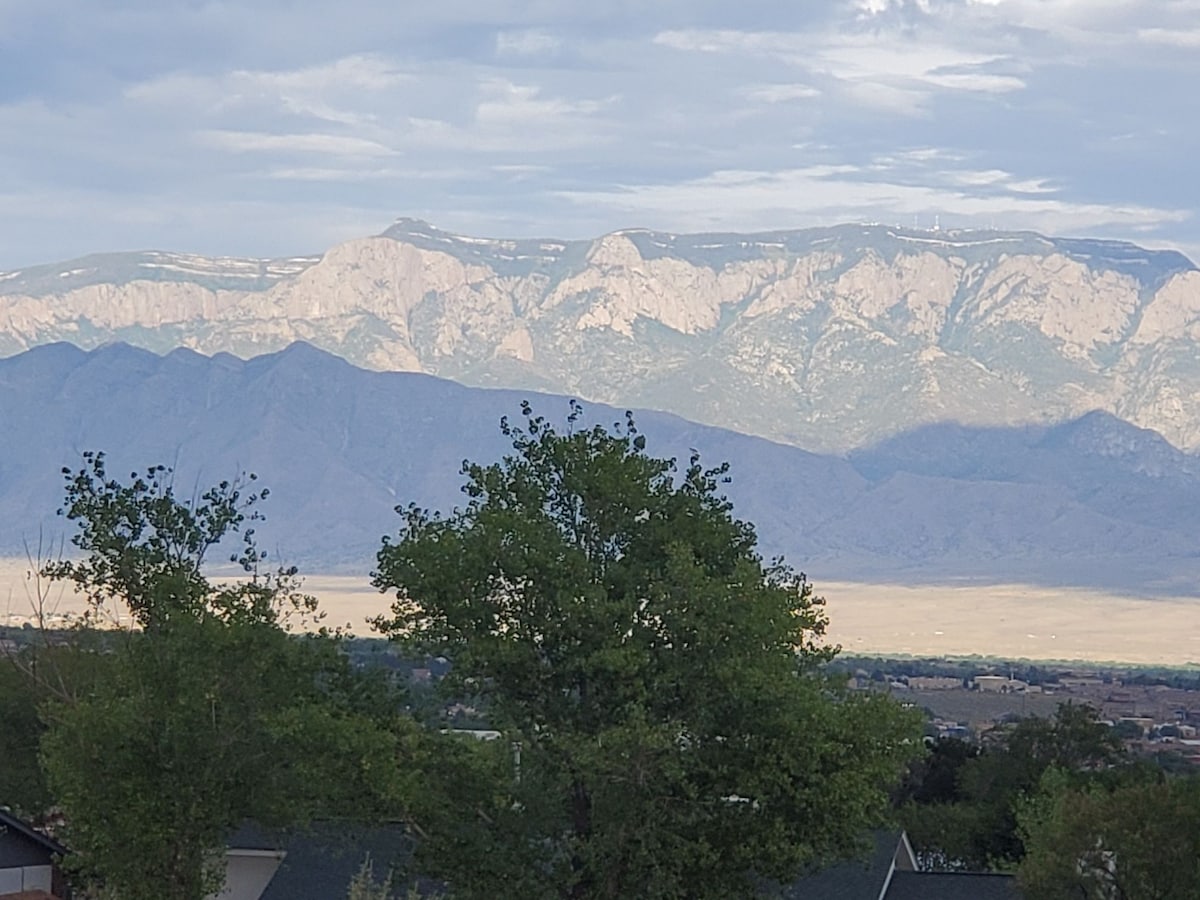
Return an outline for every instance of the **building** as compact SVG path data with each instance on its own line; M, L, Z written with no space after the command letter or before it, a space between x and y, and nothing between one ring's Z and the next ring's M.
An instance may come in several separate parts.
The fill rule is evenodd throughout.
M402 823L372 826L327 822L297 831L275 834L248 825L230 837L226 854L226 885L213 900L328 900L345 896L351 881L369 860L378 880L402 871L413 855L414 841ZM778 890L783 900L1021 900L1013 876L995 874L922 872L905 833L881 831L872 833L866 858L842 862L799 878ZM56 861L67 852L65 848L12 815L0 811L0 900L70 900ZM440 884L402 879L399 896L440 897Z
M975 677L973 681L975 688L981 691L1003 693L1024 693L1028 688L1028 684L1023 681L1005 676L993 675L981 675Z
M345 897L349 886L367 860L372 864L376 879L382 881L392 871L402 870L410 860L413 852L413 840L402 823L367 826L346 822L320 822L303 829L275 833L252 826L241 827L230 839L226 856L228 876L225 891L214 900L337 900ZM406 897L408 887L417 896L439 896L435 885L406 882L395 891L397 896Z
M65 848L12 814L0 809L0 898L51 898L66 898L65 884L57 862L66 852Z
M1021 896L1012 875L961 872L949 873L920 871L915 854L904 832L877 831L872 836L871 855L862 860L844 862L796 880L781 893L784 900L1020 900Z

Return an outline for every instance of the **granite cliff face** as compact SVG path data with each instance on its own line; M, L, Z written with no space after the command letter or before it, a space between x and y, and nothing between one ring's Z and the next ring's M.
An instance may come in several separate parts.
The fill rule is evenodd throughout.
M614 233L593 241L491 240L448 234L421 222L402 220L382 235L338 245L323 256L270 261L203 258L161 253L108 255L0 275L0 354L62 339L88 348L118 339L161 352L177 346L249 357L303 340L371 369L426 372L473 385L547 390L627 406L652 408L817 450L845 452L928 422L1006 425L1059 421L1098 408L1155 431L1182 449L1200 449L1200 272L1182 255L1112 242L1055 239L1027 233L914 231L865 225L748 235L670 235L639 230Z

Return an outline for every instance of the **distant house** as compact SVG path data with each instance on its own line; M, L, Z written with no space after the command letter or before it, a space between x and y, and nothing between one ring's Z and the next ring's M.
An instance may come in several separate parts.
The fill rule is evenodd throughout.
M276 874L286 854L282 848L268 846L241 846L245 841L232 843L226 850L225 861L224 889L213 900L260 900Z
M963 679L949 676L909 676L908 685L910 689L923 691L940 690L953 690L963 688Z
M412 857L412 841L403 825L362 826L338 823L322 823L301 831L275 835L252 827L242 828L229 839L225 856L225 888L211 900L337 900L345 897L350 883L368 858L372 861L376 878L381 881L394 869L399 871ZM0 809L0 900L69 900L69 894L57 861L70 851L18 818Z
M972 679L977 690L986 692L1005 693L1023 693L1029 688L1028 684L1023 681L1005 676L991 675L981 675Z
M65 848L12 814L0 809L0 898L30 900L37 898L66 898L65 884L57 862L66 852Z

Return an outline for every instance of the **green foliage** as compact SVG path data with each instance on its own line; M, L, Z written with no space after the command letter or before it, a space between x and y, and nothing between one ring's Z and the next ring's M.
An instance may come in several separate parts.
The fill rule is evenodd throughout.
M922 805L953 802L960 799L959 779L965 765L980 755L977 745L955 738L943 738L932 742L929 753L912 764L902 783L898 798L900 802L910 801Z
M696 456L678 478L672 461L650 457L631 417L611 430L580 427L581 409L573 404L565 434L523 405L524 426L501 422L516 452L495 465L464 464L466 507L444 516L409 506L397 539L383 542L374 584L396 593L391 614L375 624L415 651L452 659L448 690L481 697L502 739L482 743L452 735L431 737L419 852L429 871L446 879L459 897L723 897L751 895L760 878L789 878L803 865L847 853L884 810L886 788L918 746L919 723L886 698L853 696L818 671L835 651L823 644L824 607L803 574L758 557L753 526L735 519L719 490L728 466L704 469Z
M108 477L103 452L84 452L84 467L77 471L64 467L65 502L59 513L80 526L71 542L86 555L82 561L62 560L46 563L41 574L49 579L70 582L88 599L91 614L88 624L111 624L127 613L141 629L153 629L181 616L214 617L226 622L276 622L293 612L303 615L315 612L315 601L297 591L294 568L260 575L259 568L266 558L254 542L254 529L242 527L263 518L256 505L270 494L266 488L246 494L246 486L257 482L253 473L233 481L224 481L195 498L180 499L175 493L172 469L160 465L150 467L144 474L132 473L129 485ZM255 577L223 586L214 586L202 572L208 552L228 537L241 532L242 546L228 558Z
M376 880L373 862L368 854L348 887L347 900L447 900L442 894L434 894L421 890L415 886L411 886L402 894L394 893L391 886L392 878L391 872L381 881Z
M39 696L32 684L20 669L0 655L0 759L0 801L27 815L44 812L50 804L50 797L38 761L38 743L43 728L38 712Z
M928 865L950 868L1010 868L1024 856L1025 849L1017 825L1017 810L1024 799L1036 793L1044 773L1054 768L1082 781L1120 758L1120 743L1090 706L1062 704L1052 719L1028 718L1018 721L976 756L959 752L927 770L938 777L937 789L925 786L919 772L910 784L900 816L914 845ZM953 790L947 790L948 769L952 774Z
M1111 728L1115 737L1121 740L1136 740L1145 737L1145 729L1136 722L1126 720L1124 721L1119 721Z
M176 500L169 486L169 470L157 468L128 487L104 478L103 457L95 454L82 472L68 475L66 515L81 524L76 543L87 554L83 560L49 565L46 575L75 582L111 621L127 621L122 605L141 628L108 633L103 655L80 649L84 657L101 662L95 678L82 691L57 695L42 708L49 727L41 742L42 761L55 796L66 812L73 863L84 879L125 900L201 900L219 886L225 836L246 819L277 825L302 822L319 813L365 816L396 808L406 787L397 762L402 729L384 685L357 677L328 635L291 636L281 626L288 609L312 610L312 604L295 592L291 574L214 586L201 571L205 552L243 522L238 490L226 484L206 493L198 507ZM239 558L251 568L260 557L249 539Z
M374 867L369 855L363 862L350 884L348 889L347 900L392 900L392 893L388 884L389 878L385 878L383 882L377 882L374 875Z
M1200 895L1200 779L1152 778L1114 786L1095 784L1082 789L1056 771L1047 775L1042 796L1024 806L1020 816L1022 835L1028 852L1017 873L1023 893L1030 900L1056 900L1065 896L1084 900L1193 900Z
M31 628L22 634L22 646L0 653L0 800L28 818L37 819L49 812L54 803L40 761L40 743L46 728L44 711L47 704L76 698L99 678L108 665L109 657L103 651L103 639L95 634L81 633L68 643L62 643L67 635Z

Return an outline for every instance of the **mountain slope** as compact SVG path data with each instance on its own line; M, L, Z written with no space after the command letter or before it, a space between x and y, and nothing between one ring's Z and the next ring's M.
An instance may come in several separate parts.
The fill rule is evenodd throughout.
M62 534L65 523L52 514L61 502L61 466L78 467L81 450L105 449L116 475L159 462L175 464L179 489L186 492L248 469L273 490L259 534L272 554L310 570L368 570L381 536L397 524L393 506L412 502L444 509L461 502L459 464L465 458L492 461L508 449L496 425L501 415L515 416L524 397L552 419L566 416L565 398L466 387L420 374L367 372L305 344L246 361L179 350L162 357L121 344L88 352L56 343L0 362L0 551L10 554ZM694 447L710 462L732 461L730 492L738 514L757 523L765 553L781 553L819 579L939 580L957 577L1185 590L1200 570L1200 462L1153 435L1101 414L1058 426L986 430L941 426L917 430L846 458L829 457L652 412L636 413L651 453L685 458ZM588 421L613 422L623 417L616 409L588 405Z
M1028 233L911 231L883 226L854 226L746 235L670 235L634 229L589 241L495 240L448 234L419 221L401 220L381 236L339 244L322 257L272 261L210 260L176 254L112 255L0 275L0 354L64 339L89 348L117 339L163 352L178 346L250 357L303 339L370 369L427 372L471 385L544 390L624 405L653 408L816 450L844 452L926 423L950 420L975 425L1049 424L1099 408L1156 431L1180 448L1200 449L1200 273L1183 255L1116 242L1055 239Z

